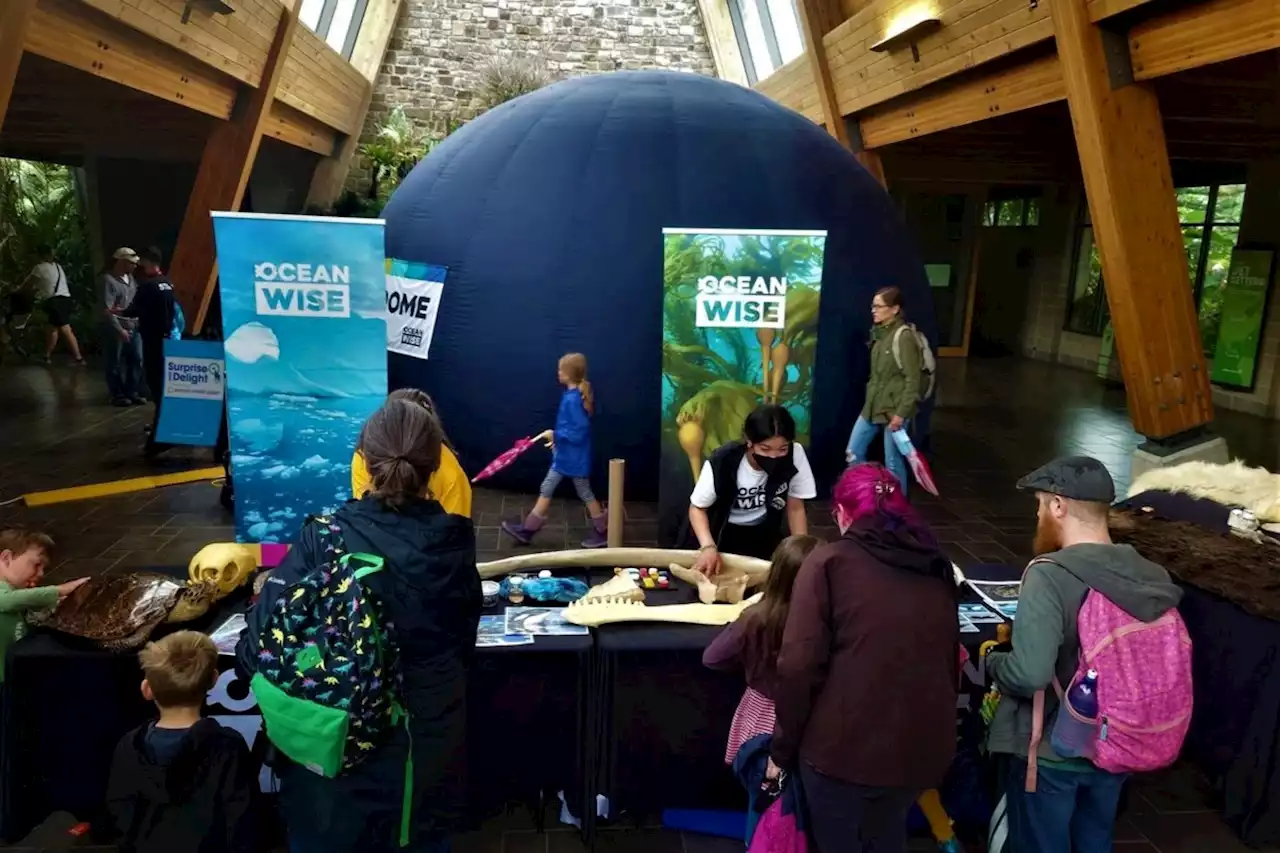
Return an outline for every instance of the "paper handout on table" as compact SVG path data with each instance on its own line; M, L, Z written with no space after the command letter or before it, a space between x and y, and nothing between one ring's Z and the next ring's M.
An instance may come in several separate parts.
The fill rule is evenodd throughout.
M237 644L241 635L247 627L247 623L243 614L237 613L230 617L210 635L218 651L219 655L234 656Z
M1011 620L1015 618L1021 585L1021 581L981 581L970 579L966 581L989 606L1004 617Z
M980 629L971 621L962 614L961 614L959 619L960 633L979 633Z
M988 624L999 623L1003 621L999 615L980 603L960 603L958 607L958 615L962 621L968 621L974 624Z
M476 647L489 647L523 645L534 643L534 638L528 634L507 634L505 628L505 615L483 615L480 619L477 632Z
M588 628L567 622L564 617L564 608L552 607L510 607L506 609L505 633L510 634L527 634L537 636L559 636L584 635L589 633Z

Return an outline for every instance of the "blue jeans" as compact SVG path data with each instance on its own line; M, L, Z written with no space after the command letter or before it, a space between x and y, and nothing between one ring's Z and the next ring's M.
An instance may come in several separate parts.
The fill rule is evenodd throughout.
M1025 791L1026 762L1022 759L1011 757L1006 763L1004 786L1008 813L1009 844L1006 853L1111 853L1117 812L1122 789L1127 777L1096 769L1087 771L1058 770L1041 763L1038 768L1037 790L1032 794Z
M901 486L904 496L909 490L909 478L905 459L899 451L886 425L874 424L860 415L853 428L846 451L851 457L850 464L857 464L867 461L867 452L872 441L878 433L883 432L885 466L894 476ZM905 421L901 429L908 429L911 422Z
M128 342L122 341L115 327L104 327L102 334L103 348L103 363L108 393L112 400L123 399L131 399L138 395L142 371L142 343L140 334L134 330ZM153 389L152 394L159 393Z

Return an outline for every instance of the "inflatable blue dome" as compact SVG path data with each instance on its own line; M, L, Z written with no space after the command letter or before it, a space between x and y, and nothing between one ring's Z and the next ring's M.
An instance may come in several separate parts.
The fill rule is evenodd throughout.
M598 404L593 424L596 490L603 495L607 458L626 458L628 495L652 498L658 478L662 380L663 228L826 229L813 388L809 455L821 484L842 470L845 441L861 406L868 365L869 308L875 289L892 284L902 289L911 319L936 340L927 280L893 202L855 158L819 126L749 89L712 78L673 72L619 72L566 80L497 107L450 136L408 175L385 209L388 257L449 268L428 360L390 356L390 387L418 386L432 394L465 467L474 473L520 438L553 426L561 390L556 383L557 360L566 351L586 354ZM546 472L547 454L531 451L491 483L531 491Z

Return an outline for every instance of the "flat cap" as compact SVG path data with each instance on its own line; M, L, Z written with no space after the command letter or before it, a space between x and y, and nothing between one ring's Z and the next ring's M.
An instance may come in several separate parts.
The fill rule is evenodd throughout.
M1098 460L1085 456L1072 456L1056 459L1021 478L1017 483L1017 489L1048 493L1075 500L1111 504L1115 499L1115 485L1106 467Z

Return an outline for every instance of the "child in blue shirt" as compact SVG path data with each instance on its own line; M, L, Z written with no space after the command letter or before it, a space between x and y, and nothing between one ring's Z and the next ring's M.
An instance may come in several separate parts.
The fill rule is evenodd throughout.
M558 380L567 389L562 396L554 429L545 431L534 439L545 442L553 451L552 464L540 488L539 497L533 509L523 522L512 520L502 522L502 529L520 544L529 545L545 523L554 492L565 477L571 478L578 496L588 508L595 529L581 544L586 548L601 548L607 544L607 518L601 505L593 494L589 480L591 465L591 445L590 418L594 412L594 398L587 376L587 360L581 353L570 353L559 359Z

